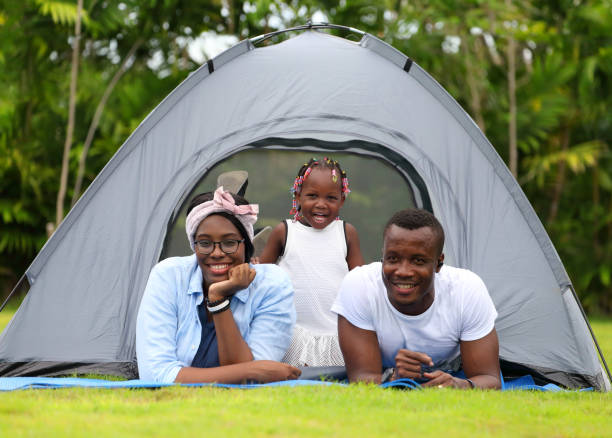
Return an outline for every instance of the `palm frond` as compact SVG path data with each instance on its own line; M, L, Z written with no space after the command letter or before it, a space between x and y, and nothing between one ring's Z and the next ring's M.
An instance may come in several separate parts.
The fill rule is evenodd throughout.
M54 23L64 25L72 25L76 22L77 14L77 7L76 3L53 0L36 0L36 2L39 7L40 12L44 15L51 16ZM90 25L90 19L87 12L84 8L81 12L81 20L86 25Z
M599 140L593 140L576 145L565 150L555 151L551 153L531 156L524 158L524 164L527 172L521 182L523 183L538 178L539 181L555 167L564 161L568 167L575 175L583 172L589 167L595 166L600 155L606 148L606 144Z

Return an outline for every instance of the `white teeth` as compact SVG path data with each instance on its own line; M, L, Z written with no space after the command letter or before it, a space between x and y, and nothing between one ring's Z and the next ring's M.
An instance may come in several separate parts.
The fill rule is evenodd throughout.
M409 289L414 287L417 285L412 283L410 284L396 284L397 287L401 289Z
M224 265L210 265L211 269L219 270L227 268L229 266L226 264L222 264Z

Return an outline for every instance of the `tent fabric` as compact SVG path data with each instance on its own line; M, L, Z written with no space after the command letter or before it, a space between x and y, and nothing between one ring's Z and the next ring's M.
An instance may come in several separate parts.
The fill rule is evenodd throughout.
M212 73L206 64L189 76L142 122L97 177L25 272L31 289L11 322L0 337L0 375L20 375L22 368L51 363L67 371L78 372L80 364L119 364L114 373L128 376L126 364L135 364L135 317L150 269L159 260L167 227L175 211L198 180L216 163L242 150L258 147L273 138L296 142L302 139L350 145L348 152L382 157L410 180L411 171L423 182L429 206L440 220L446 232L445 256L448 264L469 269L483 277L499 313L496 325L500 340L500 356L505 361L532 369L552 382L572 388L592 386L603 391L610 388L610 381L600 364L590 331L566 272L550 240L530 204L498 154L467 114L437 82L414 62L404 71L408 57L368 33L357 43L316 31L307 31L281 43L256 49L247 39L213 59ZM301 147L286 143L274 147L290 149Z

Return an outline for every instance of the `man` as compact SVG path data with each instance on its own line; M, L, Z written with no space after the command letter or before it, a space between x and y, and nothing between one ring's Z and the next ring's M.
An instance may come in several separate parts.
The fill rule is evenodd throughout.
M383 233L384 240L382 261L356 268L346 275L332 309L338 316L339 341L346 365L349 380L379 383L400 378L409 378L424 382L422 386L468 388L500 388L499 349L494 323L497 313L485 285L475 272L443 265L444 230L436 218L425 210L408 209L397 212L388 222ZM460 358L466 379L451 376L453 364L459 364Z

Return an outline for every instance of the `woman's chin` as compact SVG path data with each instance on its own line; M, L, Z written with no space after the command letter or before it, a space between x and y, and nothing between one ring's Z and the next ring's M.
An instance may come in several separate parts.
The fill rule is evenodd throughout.
M215 283L227 280L229 279L229 271L230 267L223 269L212 269L207 266L204 269L204 278L206 283L209 284Z

